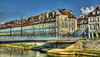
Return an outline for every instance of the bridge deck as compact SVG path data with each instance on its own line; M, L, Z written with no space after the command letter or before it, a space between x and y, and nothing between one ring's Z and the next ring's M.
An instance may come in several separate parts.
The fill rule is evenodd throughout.
M40 42L53 41L76 41L80 39L81 38L55 38L57 37L53 38L49 38L45 37L47 38L0 38L0 41L1 43L6 42L8 43L13 42Z

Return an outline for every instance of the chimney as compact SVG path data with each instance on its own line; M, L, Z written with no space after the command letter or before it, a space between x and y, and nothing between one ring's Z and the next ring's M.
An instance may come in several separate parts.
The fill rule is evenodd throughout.
M67 8L66 11L69 11Z
M99 10L100 8L100 3L99 5Z
M85 18L88 18L88 15L85 15Z
M49 13L47 11L46 16L48 19L49 17Z
M28 20L28 18L26 16L26 20Z
M81 18L83 19L83 15Z
M72 10L68 11L72 14Z
M54 10L52 13L52 14L54 18L55 13Z

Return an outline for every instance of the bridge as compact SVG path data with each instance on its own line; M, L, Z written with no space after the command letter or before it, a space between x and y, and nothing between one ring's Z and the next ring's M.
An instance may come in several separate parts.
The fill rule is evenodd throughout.
M52 37L45 37L41 38L43 37L37 38L38 37L30 38L19 38L15 37L17 38L0 38L0 44L7 43L11 43L24 42L41 42L54 41L71 41L75 42L81 38L64 38Z

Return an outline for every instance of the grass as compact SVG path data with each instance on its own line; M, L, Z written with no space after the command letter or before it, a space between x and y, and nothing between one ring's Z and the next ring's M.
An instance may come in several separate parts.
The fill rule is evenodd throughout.
M100 53L100 51L96 51L90 50L83 50L81 51L89 52Z
M22 43L9 43L9 45L15 45L25 47L38 47L43 45L35 45Z

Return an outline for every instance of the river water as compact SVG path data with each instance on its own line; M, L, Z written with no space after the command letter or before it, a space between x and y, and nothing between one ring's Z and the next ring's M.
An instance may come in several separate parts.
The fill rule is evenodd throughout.
M24 50L12 48L4 47L0 47L0 57L90 57L92 56L87 56L79 55L81 56L77 55L78 56L74 55L57 55L49 54L37 51L29 50Z

